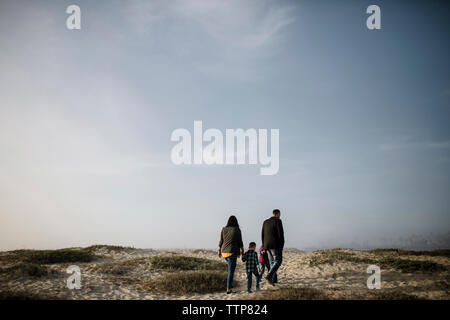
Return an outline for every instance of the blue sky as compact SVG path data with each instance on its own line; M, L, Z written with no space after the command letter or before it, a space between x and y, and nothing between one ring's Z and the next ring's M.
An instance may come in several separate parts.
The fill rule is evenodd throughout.
M93 1L77 1L82 13L81 30L66 30L66 9L73 1L0 1L0 212L0 249L51 248L107 243L145 247L216 247L221 227L231 213L238 216L245 242L260 241L260 227L273 208L281 208L288 247L338 246L346 243L368 241L375 244L380 238L449 232L450 106L450 34L449 5L443 1ZM276 176L260 176L258 166L175 166L170 162L171 132L177 128L193 129L193 120L202 120L205 128L278 128L280 132L280 170ZM365 9L373 3L381 7L382 30L367 30Z

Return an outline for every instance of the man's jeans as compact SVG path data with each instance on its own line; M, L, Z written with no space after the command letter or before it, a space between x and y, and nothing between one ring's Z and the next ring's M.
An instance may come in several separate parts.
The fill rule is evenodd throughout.
M275 284L277 281L277 274L276 274L278 269L282 263L282 250L280 249L268 249L267 251L270 263L270 270L268 274L268 276Z
M260 279L259 274L257 270L252 271L254 272L247 272L248 288L248 292L252 291L251 290L252 284L252 278L254 274L256 278L256 288L258 291L259 287Z
M227 289L231 289L232 287L233 282L234 274L236 267L237 259L237 255L233 254L232 256L225 258L228 264L228 268L227 285Z

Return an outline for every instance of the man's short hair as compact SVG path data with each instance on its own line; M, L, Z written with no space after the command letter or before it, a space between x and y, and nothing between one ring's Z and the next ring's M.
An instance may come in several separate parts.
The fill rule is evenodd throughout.
M277 215L280 214L280 210L278 209L274 209L273 211L273 215Z
M249 247L256 247L256 243L254 242L250 242L249 245Z

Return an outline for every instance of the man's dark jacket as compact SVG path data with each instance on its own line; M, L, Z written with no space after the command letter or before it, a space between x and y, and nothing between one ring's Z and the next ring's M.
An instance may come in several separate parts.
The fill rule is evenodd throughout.
M284 232L281 219L272 217L264 221L262 231L262 243L265 250L270 249L277 249L282 250L284 247Z

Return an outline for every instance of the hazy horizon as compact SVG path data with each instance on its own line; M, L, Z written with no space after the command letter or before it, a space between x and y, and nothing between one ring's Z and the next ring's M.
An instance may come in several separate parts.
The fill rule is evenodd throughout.
M261 225L275 207L280 209L288 248L338 247L347 244L405 244L411 239L432 248L435 239L449 246L450 218L450 43L449 3L420 1L257 1L115 1L75 1L81 8L81 30L66 29L67 8L73 1L0 1L0 250L57 248L109 244L147 248L216 248L221 230L230 214L236 215L242 228L244 243L260 241ZM280 164L277 175L261 176L257 165L177 166L171 162L171 133L178 128L193 130L194 120L202 120L205 128L230 129L279 128ZM381 6L381 30L366 29L366 8L372 4Z

